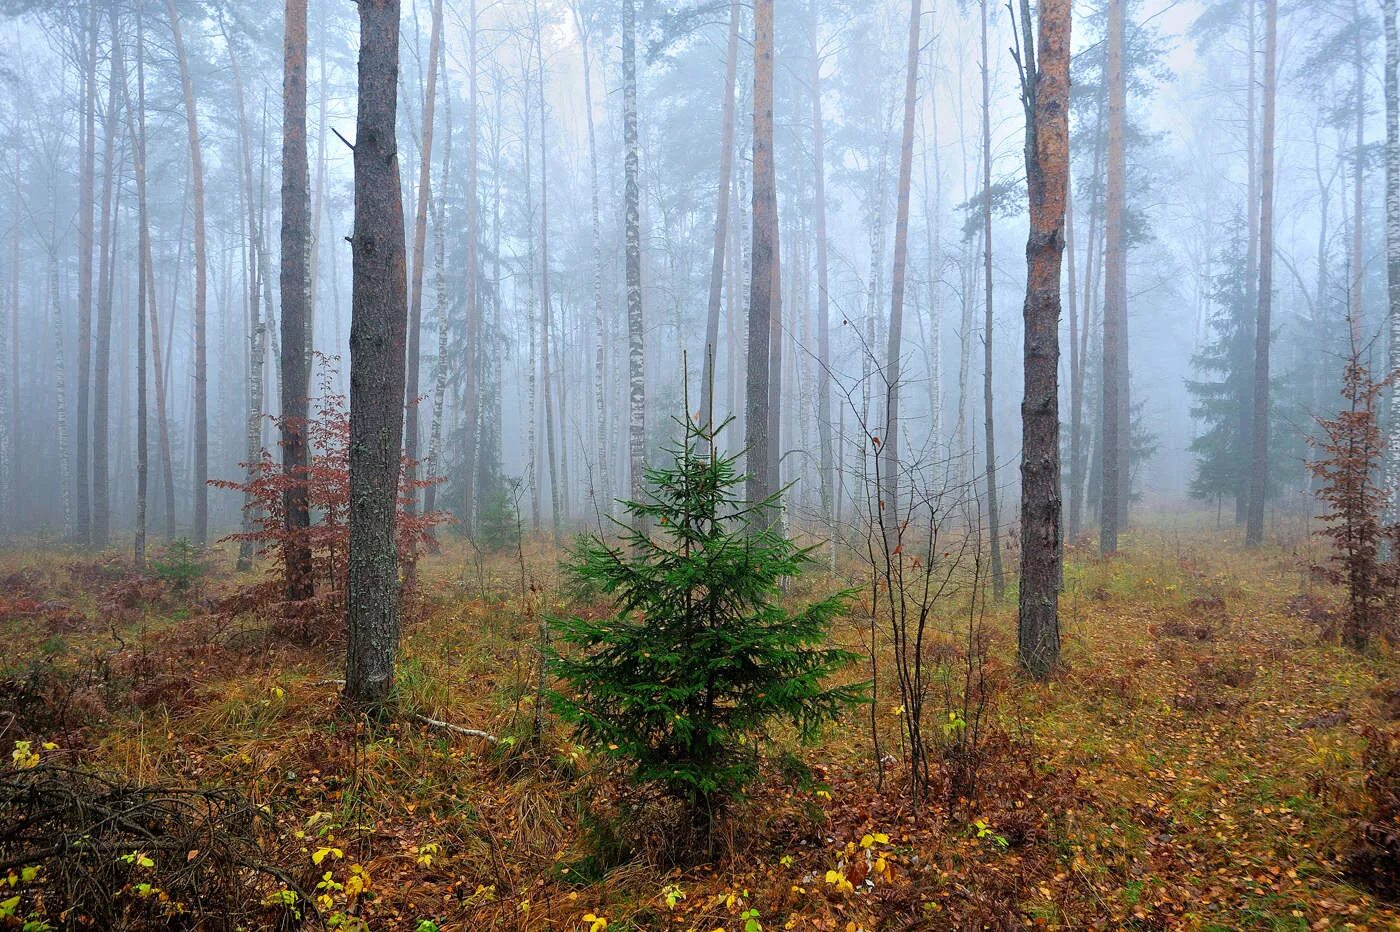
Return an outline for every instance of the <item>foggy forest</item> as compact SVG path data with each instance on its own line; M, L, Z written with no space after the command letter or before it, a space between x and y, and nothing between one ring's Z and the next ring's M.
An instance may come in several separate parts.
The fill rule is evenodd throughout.
M0 929L763 931L1400 928L1400 39L1395 0L0 0Z

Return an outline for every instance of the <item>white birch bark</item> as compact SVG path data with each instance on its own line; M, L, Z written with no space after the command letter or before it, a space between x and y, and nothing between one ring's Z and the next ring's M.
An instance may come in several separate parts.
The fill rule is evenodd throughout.
M1385 240L1388 298L1388 319L1389 337L1388 376L1400 371L1400 80L1396 77L1400 64L1400 41L1397 37L1396 0L1381 0L1385 42L1385 67L1384 88L1386 137L1384 155L1386 173L1385 184ZM1385 479L1390 522L1395 522L1400 509L1400 393L1392 386L1389 399L1390 409L1386 447Z

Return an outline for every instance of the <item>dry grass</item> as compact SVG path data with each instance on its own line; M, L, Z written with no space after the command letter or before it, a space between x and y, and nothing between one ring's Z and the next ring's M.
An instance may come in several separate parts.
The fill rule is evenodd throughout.
M493 746L408 722L372 733L343 718L336 705L337 647L279 644L256 618L215 626L202 612L209 598L238 584L222 558L200 594L158 599L111 623L99 613L105 576L76 555L47 551L0 556L0 574L83 617L59 623L59 611L5 618L5 683L13 690L44 669L54 682L30 682L36 693L70 691L60 727L12 695L0 697L0 742L58 740L66 761L120 773L138 782L234 787L302 843L279 853L289 874L314 882L327 865L343 880L353 862L374 879L354 910L374 929L412 929L421 918L460 930L586 929L585 913L607 916L610 929L744 929L748 909L764 929L1069 928L1393 928L1398 913L1345 880L1356 821L1367 816L1363 731L1394 717L1397 663L1382 654L1359 657L1318 639L1330 593L1306 586L1304 544L1244 552L1233 535L1200 529L1136 532L1111 562L1072 550L1063 601L1067 670L1047 687L1026 685L1009 678L1014 593L995 611L992 665L1008 684L993 714L1003 736L976 812L909 814L901 804L897 764L880 787L870 753L869 710L856 710L817 747L791 748L811 769L810 780L777 765L727 822L715 864L674 872L652 854L666 822L550 722L539 745L531 744L537 613L566 610L551 548L533 543L524 555L526 581L514 556L484 559L451 544L422 565L424 599L405 633L400 690L404 708L506 737ZM887 870L877 878L861 836L886 832ZM898 756L896 718L876 706L883 749ZM874 882L846 893L824 879L831 869ZM833 635L849 647L864 644L864 628L853 618ZM322 845L345 855L314 869L310 857Z

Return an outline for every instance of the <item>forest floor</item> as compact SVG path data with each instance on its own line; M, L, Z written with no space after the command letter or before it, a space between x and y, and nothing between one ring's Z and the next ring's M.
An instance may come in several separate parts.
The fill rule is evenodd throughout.
M1138 530L1111 562L1071 549L1062 600L1066 671L1044 687L1013 678L1015 591L992 609L984 763L972 803L933 799L917 815L907 806L898 718L886 668L874 706L855 710L814 746L792 746L723 824L709 863L682 869L662 866L665 807L634 808L635 794L544 714L541 740L534 743L537 621L547 611L585 610L562 595L553 551L541 545L479 563L451 546L421 563L422 599L405 631L400 669L401 723L370 732L337 710L342 651L335 640L295 639L264 620L209 612L209 606L255 577L233 574L231 554L217 552L207 574L180 591L177 579L134 581L123 562L49 549L0 556L0 742L28 741L42 763L113 771L137 783L234 787L269 818L261 850L344 928L487 930L688 930L1028 928L1400 928L1400 912L1347 881L1346 862L1370 805L1366 784L1367 731L1400 717L1400 663L1381 652L1361 657L1319 637L1332 595L1308 579L1309 546L1244 552L1233 532ZM852 616L833 635L856 651L868 640L866 623ZM41 891L11 909L16 917L43 904L43 874L9 884ZM426 723L413 714L496 734L497 744ZM268 891L262 915L311 910ZM887 760L881 780L871 748L872 720ZM820 576L800 580L795 597L833 585ZM135 899L130 877L119 894Z

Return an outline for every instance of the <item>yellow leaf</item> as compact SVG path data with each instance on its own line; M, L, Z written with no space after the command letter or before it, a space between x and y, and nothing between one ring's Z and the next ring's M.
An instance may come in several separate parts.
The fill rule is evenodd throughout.
M344 854L341 849L333 847L319 847L312 855L313 863L318 866L329 856L337 860L343 858Z

